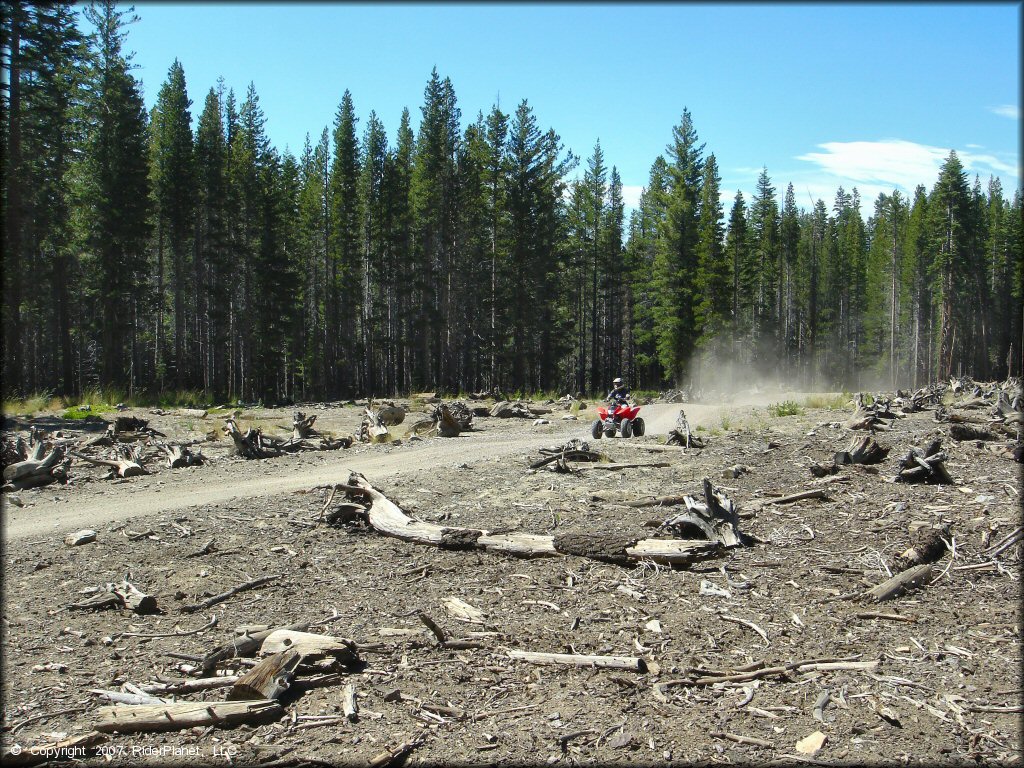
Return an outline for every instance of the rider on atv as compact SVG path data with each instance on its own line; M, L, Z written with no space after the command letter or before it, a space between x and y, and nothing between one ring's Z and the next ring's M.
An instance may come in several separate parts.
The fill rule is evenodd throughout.
M630 392L629 388L624 385L622 378L617 377L612 381L613 388L606 399L614 406L627 402L629 397Z

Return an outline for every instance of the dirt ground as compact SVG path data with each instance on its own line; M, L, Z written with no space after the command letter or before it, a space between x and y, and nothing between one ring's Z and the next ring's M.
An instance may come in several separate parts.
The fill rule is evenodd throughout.
M232 457L225 438L201 444L209 465L171 471L152 461L153 474L124 481L102 480L103 469L74 463L71 484L5 494L3 512L3 746L5 753L90 732L102 700L89 690L186 678L189 662L232 638L238 625L311 623L311 630L353 639L359 647L359 667L284 694L285 716L267 724L110 736L86 765L364 765L410 741L406 765L699 764L1011 765L1021 760L1021 543L992 559L980 554L1022 523L1020 465L974 442L955 442L929 409L900 419L874 437L891 455L877 467L844 466L824 483L809 472L860 435L842 426L852 410L805 409L795 416L773 416L764 406L779 397L728 403L647 404L644 438L591 440L587 409L570 421L558 409L540 426L527 419L476 418L474 430L451 439L429 438L253 461ZM641 562L625 566L571 556L525 559L485 552L441 550L386 537L364 526L318 523L332 484L346 481L356 470L411 516L433 523L539 533L607 533L646 539L673 509L628 507L614 500L700 492L705 477L737 503L742 531L760 541L682 569ZM874 605L856 595L887 579L914 523L950 522L952 551L937 563L933 582L891 601ZM565 474L529 468L541 449L581 437L615 461L670 465ZM124 578L156 597L160 614L67 610L85 590ZM941 436L953 485L894 484L897 456ZM508 657L510 650L642 657L643 671L534 665ZM879 663L851 669L793 669L752 679L692 685L694 677L825 659ZM223 421L139 412L172 441L216 435ZM706 444L704 450L654 454L636 446L662 444L681 407ZM319 404L299 408L318 415L317 427L340 434L357 431L361 407ZM189 614L182 608L263 575L275 579ZM431 617L449 637L471 639L480 647L451 650L438 644L417 613ZM290 410L243 412L241 422L290 426ZM774 495L824 488L828 498L764 505ZM341 717L343 686L354 684L360 712L355 723ZM83 527L97 531L96 541L72 548L63 537ZM481 612L473 621L452 612L448 599L458 598ZM223 701L223 688L178 699ZM801 741L819 731L825 739L811 754ZM725 479L722 471L738 463L750 471ZM15 417L4 428L25 431L31 422Z

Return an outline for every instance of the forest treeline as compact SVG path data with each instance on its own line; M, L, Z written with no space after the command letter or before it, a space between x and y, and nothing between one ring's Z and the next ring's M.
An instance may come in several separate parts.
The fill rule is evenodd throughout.
M751 199L723 197L717 162L686 109L666 134L666 152L654 159L639 205L626 221L621 178L597 142L585 161L575 156L524 100L508 115L495 106L465 122L452 83L434 71L427 80L417 125L406 108L391 136L373 110L360 122L349 91L344 91L333 124L308 138L299 155L273 147L254 85L241 98L220 80L198 105L189 102L184 68L175 60L149 112L125 47L132 13L102 1L82 10L96 32L84 37L73 4L12 4L3 19L3 384L6 395L116 388L130 394L178 389L202 389L213 397L276 402L430 390L597 392L621 374L637 389L689 384L712 389L725 370L775 374L806 388L857 387L868 381L909 387L957 373L988 379L1021 374L1023 253L1021 190L1004 191L998 178L971 180L952 151L930 190L921 185L909 199L898 191L862 203L855 188L801 209L790 184L781 193L763 169Z

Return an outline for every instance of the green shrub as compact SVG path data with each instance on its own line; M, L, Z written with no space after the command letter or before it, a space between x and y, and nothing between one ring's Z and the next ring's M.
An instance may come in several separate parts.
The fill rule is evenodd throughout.
M802 411L801 407L794 401L790 400L786 400L776 404L770 404L767 409L770 414L777 417L795 415L799 415Z

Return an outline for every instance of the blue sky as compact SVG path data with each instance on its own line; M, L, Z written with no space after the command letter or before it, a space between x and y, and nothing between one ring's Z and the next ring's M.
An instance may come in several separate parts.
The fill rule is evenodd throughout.
M398 3L138 3L127 41L150 107L175 57L183 63L196 121L206 93L221 75L241 98L252 80L260 97L272 143L299 155L307 131L315 141L333 119L345 88L352 93L361 133L371 109L377 112L393 141L403 107L409 107L415 127L431 68L452 79L465 124L498 100L506 113L528 98L542 128L554 127L566 147L585 160L600 138L608 166L618 166L629 204L636 201L655 156L664 152L684 108L688 108L700 139L717 158L727 202L741 189L748 199L763 166L781 196L791 181L801 208L822 197L830 207L838 187L859 189L867 216L879 192L933 185L940 164L954 148L972 176L1000 176L1005 191L1020 188L1021 3L852 4Z

